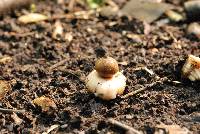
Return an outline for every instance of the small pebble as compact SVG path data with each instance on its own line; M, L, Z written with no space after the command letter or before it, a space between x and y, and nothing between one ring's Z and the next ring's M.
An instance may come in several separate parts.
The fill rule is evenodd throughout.
M133 119L133 116L131 115L125 115L125 118L128 119Z
M171 21L176 22L183 21L184 19L184 17L180 14L172 10L169 10L166 12L165 13Z
M200 24L199 24L195 22L190 24L189 25L187 29L187 34L190 35L196 35L194 36L200 39Z
M189 22L190 21L200 20L200 16L199 18L200 14L200 0L192 0L188 1L184 3L184 7L186 11Z

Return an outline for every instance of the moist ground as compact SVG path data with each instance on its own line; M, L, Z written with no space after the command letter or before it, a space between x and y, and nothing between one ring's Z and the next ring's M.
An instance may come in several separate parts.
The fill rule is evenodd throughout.
M148 35L143 35L145 25L141 22L134 19L130 20L125 17L118 18L118 17L109 18L93 15L88 20L78 19L60 19L65 31L71 33L74 39L71 42L63 40L59 41L54 40L51 36L55 20L51 20L37 23L24 25L19 23L16 16L12 14L1 18L0 25L0 56L6 55L12 57L14 61L0 65L0 78L9 81L12 86L12 90L3 100L0 104L1 107L9 108L24 109L27 111L23 114L17 114L23 121L21 125L16 125L13 120L10 114L0 113L0 133L26 133L30 132L35 133L40 133L46 131L51 125L58 124L61 126L59 130L60 133L77 133L83 131L90 133L105 133L109 132L124 133L124 131L112 126L105 121L111 117L136 129L146 131L152 134L156 125L161 123L170 124L177 124L187 128L197 134L200 129L199 121L190 120L191 115L200 112L200 86L199 82L192 82L181 77L181 69L185 59L189 53L198 56L200 52L198 39L188 37L185 33L185 24L170 23L159 27L155 24L151 25L152 30ZM134 70L138 67L145 66L154 72L158 77L167 77L168 81L154 86L143 92L125 99L118 98L109 102L103 101L91 94L87 93L84 81L85 77L93 70L94 63L96 59L105 50L108 55L125 64L120 64L120 69L124 71L124 75L127 77L127 86L124 94L138 89L143 85L152 83L156 81L155 75L152 76L144 70ZM68 13L67 7L63 5L57 5L53 2L44 1L37 4L38 12L45 14L50 13L54 15ZM42 112L42 109L32 104L32 100L43 95L49 97L56 103L57 107L53 112L49 113ZM132 34L143 34L141 43L136 43L121 33L125 30ZM48 69L63 59L66 59L65 64L52 69ZM85 7L77 5L74 10L80 9ZM111 22L117 22L115 26L111 26ZM10 34L15 31L17 34ZM19 34L25 32L25 35ZM157 49L159 51L152 51ZM179 81L179 83L172 81Z

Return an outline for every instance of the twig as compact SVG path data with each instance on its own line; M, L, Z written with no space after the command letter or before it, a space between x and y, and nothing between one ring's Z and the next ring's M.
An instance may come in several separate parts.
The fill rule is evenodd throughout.
M130 131L134 133L135 134L140 134L142 133L132 127L129 126L118 121L111 118L109 118L108 121L109 123L119 127L127 131Z
M0 108L0 112L5 113L14 113L12 112L17 113L25 113L25 110L20 110L10 109Z
M49 18L49 20L64 19L62 18L69 19L74 19L75 17L75 15L71 13L67 14L55 15Z
M150 75L154 75L155 73L151 70L146 67L144 67L144 70L148 72Z
M155 73L151 70L146 67L138 67L136 68L132 71L144 70L150 74L150 75L154 75Z
M52 70L64 64L68 61L68 58L66 58L56 63L50 67L49 66L49 70Z
M162 83L167 80L168 80L167 77L163 77L165 78L160 78L159 80L154 82L150 84L145 84L147 85L137 90L131 92L121 97L123 99L127 98L141 92L145 90L158 84L158 83Z
M69 10L73 10L74 6L76 2L76 0L70 0L68 7Z
M53 125L46 131L48 132L44 132L41 134L48 134L55 129L59 127L59 125L55 124L57 125Z
M10 36L23 37L34 35L34 32L21 33L9 32L5 32L3 33L4 34L0 33L0 36L5 36L3 35L7 36Z
M64 19L81 19L86 20L90 19L90 16L96 12L93 10L89 10L87 11L79 11L71 13L58 15L53 16L49 18L49 20Z
M24 121L22 119L18 117L16 113L13 113L11 116L15 123L15 124L19 125Z

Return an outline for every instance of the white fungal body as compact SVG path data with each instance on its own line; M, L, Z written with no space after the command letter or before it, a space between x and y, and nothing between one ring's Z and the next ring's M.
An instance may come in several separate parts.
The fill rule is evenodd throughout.
M98 74L96 70L94 70L87 76L86 81L86 85L88 89L89 92L95 93L95 95L105 100L108 100L115 99L117 95L119 95L123 94L126 84L126 78L121 72L117 72L117 73L112 76L114 77L108 78L103 78Z
M183 75L190 79L191 81L200 80L200 58L192 55L189 55L187 60L182 69L182 71Z

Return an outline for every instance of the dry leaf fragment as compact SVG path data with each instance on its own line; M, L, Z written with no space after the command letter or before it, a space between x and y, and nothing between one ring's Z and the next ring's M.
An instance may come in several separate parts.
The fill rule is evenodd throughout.
M158 125L154 128L157 128L155 130L155 134L167 134L165 133L170 134L191 134L191 132L186 128L182 128L178 125L168 125L160 124L162 125Z
M23 121L22 119L18 117L16 113L13 113L11 116L14 121L16 125L20 125Z
M136 34L126 34L127 38L132 39L133 42L138 43L142 43L142 40L140 35Z
M5 82L7 81L0 80L0 100L4 97L7 92L11 91L11 87L10 87L9 83Z
M200 58L193 55L189 55L187 60L182 69L182 72L183 76L184 76L190 79L191 81L200 80Z
M127 66L128 64L128 62L126 61L121 61L123 62L118 62L119 65Z
M8 56L4 56L6 57L0 58L0 63L4 64L8 63L12 61L12 58Z
M29 14L21 16L18 18L18 22L19 20L20 22L25 24L30 23L35 23L41 21L47 20L48 18L48 17L42 14L36 13L29 13Z
M42 96L42 97L37 98L33 100L33 103L36 105L41 107L42 109L42 111L46 112L50 110L50 108L56 108L56 105L53 100L47 97Z
M48 134L55 129L59 127L59 125L55 124L56 125L52 125L47 131L42 133L43 134Z

